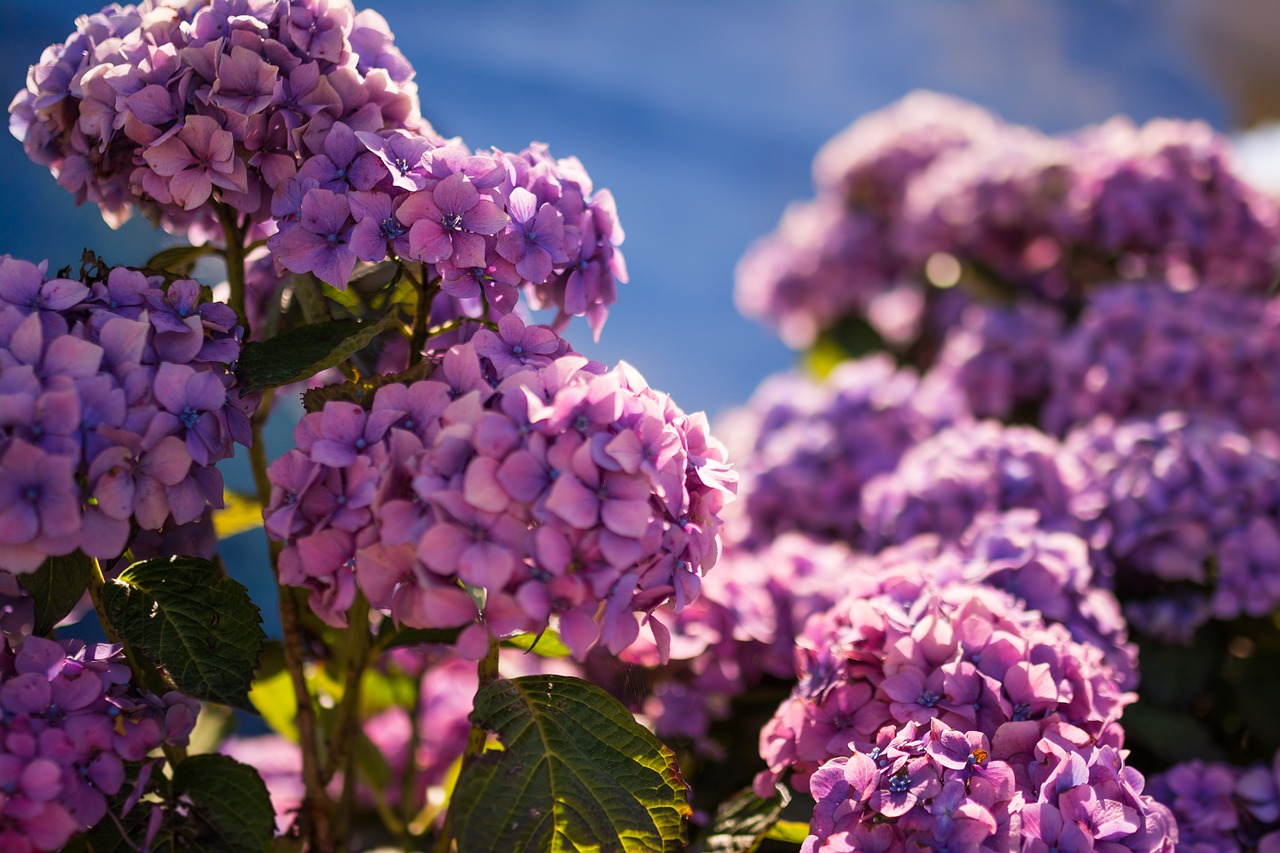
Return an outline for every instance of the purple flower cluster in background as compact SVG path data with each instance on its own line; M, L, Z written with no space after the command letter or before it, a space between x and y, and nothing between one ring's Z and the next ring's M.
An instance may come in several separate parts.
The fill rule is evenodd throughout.
M79 548L92 557L115 558L125 550L133 527L153 531L198 520L209 506L222 506L223 483L215 464L233 455L235 444L250 444L249 418L257 398L240 396L230 369L239 356L241 330L230 307L204 300L197 281L164 281L126 268L113 268L102 281L87 285L76 280L46 277L44 267L4 256L0 257L0 569L31 572L48 556L65 555Z
M1179 830L1179 848L1198 853L1238 853L1242 851L1274 853L1280 848L1280 762L1273 760L1269 766L1259 765L1244 769L1213 762L1193 760L1175 766L1149 780L1148 791L1152 797L1169 807L1177 819Z
M801 853L848 853L865 850L914 850L1050 851L1055 850L1170 851L1182 849L1174 820L1165 806L1143 793L1143 776L1124 764L1122 752L1113 746L1084 742L1068 727L1051 727L1041 735L1032 725L1009 723L991 736L985 732L950 726L935 717L925 725L913 721L880 729L873 745L852 744L852 755L833 758L814 773L810 788L817 807Z
M943 337L965 295L940 289L962 284L966 295L1006 302L1028 300L1065 312L1058 320L1035 318L1038 325L1071 317L1094 286L1124 280L1166 279L1179 292L1205 285L1217 289L1262 292L1273 279L1280 246L1280 210L1236 176L1226 141L1201 122L1155 121L1139 128L1119 119L1069 136L1049 137L1028 128L1003 124L976 106L918 92L879 113L863 118L827 145L815 161L816 199L788 209L777 232L762 239L739 263L736 299L742 312L776 326L788 343L801 348L852 317L866 320L892 346L927 364L935 348L918 346L917 335ZM1011 378L1027 383L1038 377L1021 375L1020 366L1035 366L1034 352L1023 352ZM978 415L1009 415L1007 403L993 408L981 397L974 407ZM1012 388L1015 398L1034 396ZM993 322L971 319L970 327ZM986 336L1006 343L1006 335Z
M1211 618L1223 620L1243 615L1264 616L1280 605L1280 578L1275 561L1280 549L1280 445L1272 433L1251 438L1230 424L1169 412L1157 418L1118 422L1105 415L1070 434L1066 443L1088 464L1105 494L1103 517L1112 532L1105 556L1115 567L1114 584L1122 591L1128 619L1148 634L1168 640L1187 641L1199 625Z
M62 44L48 47L11 105L11 129L33 161L49 166L60 184L78 199L97 203L109 225L118 226L136 210L174 234L192 232L196 240L218 233L210 198L228 206L260 235L271 218L272 193L309 159L322 155L335 122L357 131L374 133L394 128L429 129L420 116L413 69L397 49L384 19L373 11L356 12L349 0L144 0L136 5L110 5L77 21L77 30Z
M507 315L514 307L521 287L535 308L556 307L555 329L562 329L571 316L585 315L597 337L616 298L616 281L628 278L619 245L624 237L609 190L594 190L590 177L575 158L556 160L539 144L518 154L470 151L459 141L398 129L372 133L335 123L324 138L324 152L304 161L296 177L281 182L270 205L280 231L268 240L279 266L295 273L310 272L329 284L345 289L358 261L378 262L388 258L422 263L426 280L437 280L445 295Z
M339 401L303 418L295 433L297 447L271 465L272 499L266 513L267 534L288 543L280 560L282 582L310 588L313 609L330 623L341 624L359 586L374 606L413 627L447 628L467 625L458 647L468 657L483 655L488 635L541 630L554 614L562 638L579 658L597 641L615 654L637 638L636 613L649 614L668 598L680 609L698 595L701 571L713 565L718 553L719 511L737 483L702 414L686 415L624 363L612 371L575 353L553 332L507 314L494 332L486 329L444 354L427 380L379 388L370 411ZM666 628L646 615L661 647L666 648ZM483 615L465 588L484 591Z
M1092 743L1121 748L1123 735L1117 721L1124 706L1137 697L1122 690L1122 677L1105 660L1101 649L1074 641L1063 626L1049 624L1007 594L982 585L947 581L957 575L953 560L890 554L870 560L845 580L846 597L827 612L809 620L797 641L798 685L760 734L760 752L769 768L756 778L757 792L764 795L785 775L798 790L808 790L812 773L830 759L875 748L881 727L928 723L933 718L962 732L975 731L993 740L1011 737L1028 753L1046 735L1055 734L1081 745Z
M1032 509L1039 513L1039 526L1046 531L1067 531L1091 541L1105 533L1096 522L1104 499L1086 466L1055 439L1029 427L1005 426L991 420L949 427L905 451L895 469L870 481L863 489L860 516L863 547L873 552L889 544L904 542L920 533L934 533L946 540L956 540L980 514Z
M813 343L819 333L846 317L866 315L885 337L903 342L914 335L921 308L919 288L912 280L916 271L894 246L896 223L907 188L935 159L998 135L999 124L979 107L938 94L918 91L880 112L862 119L825 146L815 161L814 178L819 193L815 200L789 207L777 232L762 239L738 263L735 299L741 312L776 326L786 343L799 348Z
M1046 429L1059 435L1101 413L1120 419L1137 416L1153 417L1169 410L1208 414L1232 421L1248 431L1276 429L1280 422L1280 302L1253 294L1204 289L1180 294L1161 284L1125 284L1093 295L1076 326L1049 347L1046 359L1050 379L1041 419Z
M968 420L964 400L945 382L921 382L911 369L896 370L887 355L842 363L822 382L796 374L783 374L766 380L745 407L726 416L718 428L735 460L742 460L743 497L730 508L726 526L729 540L757 549L781 533L794 530L821 539L857 542L861 528L859 502L864 486L876 476L891 471L906 451L947 425Z
M119 646L94 645L29 636L14 643L0 643L0 851L49 851L61 849L72 835L92 827L106 816L110 799L134 786L123 810L145 807L136 803L152 772L151 752L164 745L185 746L196 721L198 703L173 691L161 698L130 688L130 672Z

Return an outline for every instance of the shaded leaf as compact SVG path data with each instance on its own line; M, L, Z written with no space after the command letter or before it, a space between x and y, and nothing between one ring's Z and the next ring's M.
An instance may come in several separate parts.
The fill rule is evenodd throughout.
M778 822L779 818L791 799L790 791L781 785L776 785L777 795L769 800L760 799L751 788L744 789L720 805L712 824L707 831L703 845L703 853L753 853Z
M186 556L135 563L103 588L103 600L108 618L125 640L153 664L163 667L179 690L193 697L251 709L247 692L265 640L259 610L244 587L208 561Z
M463 770L452 801L451 815L459 852L484 851L675 851L683 849L686 819L691 815L687 787L677 767L673 753L640 725L620 703L598 687L567 676L539 675L499 681L483 686L476 696L472 721L498 734L504 749L489 751Z
M87 588L92 571L92 560L77 550L65 556L48 558L36 572L17 575L20 585L33 597L35 608L35 619L33 634L45 636L75 608Z
M283 650L279 643L272 642L266 645L261 666L249 690L249 700L272 730L296 743L299 737L296 725L297 703L290 673L285 666Z
M376 390L386 385L400 383L411 383L425 378L430 374L432 367L431 362L423 361L418 365L396 374L377 374L338 384L332 384L306 390L302 395L303 408L308 412L316 412L322 410L325 404L332 400L343 400L356 403L366 409L371 408Z
M265 342L246 342L239 362L238 375L244 392L257 391L305 380L324 370L340 364L362 349L389 326L394 317L394 312L389 312L375 322L363 323L352 320L336 320L293 328Z
M403 628L394 631L384 638L380 638L379 643L380 648L385 649L413 646L425 644L437 644L448 645L456 643L462 628L433 629Z
M165 248L149 258L145 265L146 269L168 272L183 276L190 276L200 258L215 252L214 248L210 246L194 246L185 245Z
M271 850L275 826L275 814L265 785L254 768L223 755L211 754L190 757L178 764L173 775L174 793L190 800L184 830L184 849L225 853L266 853Z
M1141 701L1125 709L1124 723L1126 735L1147 750L1171 764L1196 758L1208 761L1222 761L1226 757L1204 725L1188 714L1150 705Z

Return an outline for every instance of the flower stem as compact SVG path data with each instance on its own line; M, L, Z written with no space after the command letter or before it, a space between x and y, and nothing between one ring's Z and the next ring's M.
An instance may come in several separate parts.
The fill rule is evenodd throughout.
M222 228L226 245L225 255L230 295L229 304L235 311L245 330L245 339L249 338L250 331L245 306L245 254L244 235L236 220L234 211L223 203L214 201L213 206Z
M439 278L428 281L426 275L426 266L422 265L423 279L425 284L419 295L417 302L410 346L409 361L409 367L415 366L422 361L424 347L429 336L428 322L433 301L439 289Z
M354 743L360 728L361 681L370 656L371 637L369 622L370 606L363 593L357 592L356 598L348 613L347 641L344 647L345 667L344 686L333 729L333 739L322 778L327 784L340 768L344 773L342 793L335 831L335 841L338 849L346 849L349 834L357 780Z
M472 722L466 746L461 762L459 773L459 783L469 767L484 753L489 731L477 723ZM477 694L486 686L499 678L499 641L491 635L486 655L478 662L478 681ZM440 834L437 838L432 853L449 853L452 846L453 836L451 816L453 812L451 803Z

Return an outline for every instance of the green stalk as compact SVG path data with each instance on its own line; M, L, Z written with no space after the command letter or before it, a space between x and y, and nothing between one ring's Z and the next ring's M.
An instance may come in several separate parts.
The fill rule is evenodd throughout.
M245 336L247 340L250 332L245 307L245 255L244 234L236 221L235 212L225 204L215 201L213 205L222 228L226 245L224 250L230 294L229 304L235 311L245 330Z
M473 723L469 731L467 743L461 762L458 779L461 780L468 768L484 753L489 731L477 723ZM491 635L486 655L478 664L478 681L477 694L486 686L499 678L499 641ZM453 840L453 832L451 823L452 802L440 833L437 838L432 853L449 853Z
M337 710L329 756L322 778L328 783L340 768L344 773L342 793L335 831L335 839L338 849L345 849L349 835L357 781L354 742L360 730L360 708L362 676L369 662L371 641L369 622L370 606L363 593L358 593L348 613L347 642L344 649L345 665L344 687L341 701Z

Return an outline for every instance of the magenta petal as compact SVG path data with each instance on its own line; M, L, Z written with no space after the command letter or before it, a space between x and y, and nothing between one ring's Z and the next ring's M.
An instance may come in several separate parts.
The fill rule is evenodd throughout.
M510 222L510 217L496 203L482 198L474 207L467 211L463 218L463 224L466 229L476 234L493 235L503 230Z
M409 232L410 256L414 259L431 263L435 263L449 258L453 251L453 242L449 233L445 232L439 222L424 219L414 222Z
M475 206L480 199L478 191L462 173L455 173L442 181L435 188L432 193L435 202L443 212L453 214L463 214Z
M510 504L510 498L500 485L496 477L499 466L497 460L485 457L477 457L468 465L464 479L464 497L467 502L478 509L495 513L502 512Z
M579 529L589 529L597 523L600 502L595 493L588 489L574 476L563 475L556 479L548 495L546 508L570 525Z
M601 521L607 529L621 536L638 538L644 535L653 518L652 511L647 501L639 500L606 500L601 504L600 511Z

